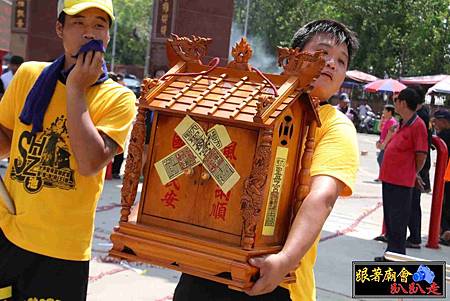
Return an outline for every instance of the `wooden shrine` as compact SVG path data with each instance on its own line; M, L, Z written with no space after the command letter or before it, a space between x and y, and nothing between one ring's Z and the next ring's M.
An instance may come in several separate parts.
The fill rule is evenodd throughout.
M162 79L144 79L137 119L132 131L121 197L122 210L119 225L110 237L113 243L110 255L119 258L150 263L220 282L238 290L250 288L258 276L258 270L247 263L250 257L279 252L284 244L292 219L309 190L311 161L316 127L321 125L317 112L319 103L308 95L324 65L323 52L309 53L301 52L297 49L279 48L279 63L283 70L281 75L262 73L248 64L253 51L244 38L232 50L233 61L225 67L219 67L217 59L206 65L201 62L212 39L196 37L189 38L173 35L168 42L168 56L174 65ZM136 220L129 220L130 211L135 201L141 169L145 130L145 114L148 109L154 112L142 191ZM296 279L292 273L285 278L286 283Z

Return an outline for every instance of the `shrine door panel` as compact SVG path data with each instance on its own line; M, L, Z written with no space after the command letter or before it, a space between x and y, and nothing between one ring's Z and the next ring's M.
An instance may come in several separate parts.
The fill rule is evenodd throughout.
M143 203L142 214L195 225L198 221L198 217L195 200L199 186L200 173L195 171L192 175L183 174L165 185L162 184L161 179L154 164L182 147L186 147L179 136L175 133L175 129L182 120L182 117L176 117L159 114L155 133L154 142L152 153L149 157L151 159L150 164L146 178L145 192L143 192L144 203ZM199 122L203 129L207 130L207 124Z
M239 180L231 190L225 194L217 184L212 177L206 180L201 179L198 192L198 196L195 201L200 226L236 235L241 235L242 228L241 205L241 199L243 192L245 179L250 175L258 137L258 132L246 129L228 126L226 128L232 142L221 151L240 176ZM203 166L199 166L201 174L207 172ZM215 124L209 124L210 128Z

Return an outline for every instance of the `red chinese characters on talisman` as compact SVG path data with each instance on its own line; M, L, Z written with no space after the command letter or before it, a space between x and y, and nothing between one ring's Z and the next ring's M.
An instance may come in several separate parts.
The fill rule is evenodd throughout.
M235 153L236 148L237 144L236 142L233 142L228 145L228 146L224 148L223 153L225 157L231 161L233 161L237 160Z
M225 221L226 217L227 207L231 197L231 191L229 191L225 194L219 186L216 186L215 193L215 201L212 206L212 210L211 210L210 214L214 219L219 220ZM226 158L230 161L231 165L235 166L234 161L238 160L237 159L235 152L236 151L237 143L233 141L233 142L223 149L223 153Z
M180 189L181 188L179 183L177 179L174 180L166 184L165 187L168 188L167 192L161 200L164 204L166 207L170 207L174 209L176 208L175 203L179 201L177 197L177 193Z
M184 141L175 133L172 140L172 148L175 149L175 150L180 148L185 145Z

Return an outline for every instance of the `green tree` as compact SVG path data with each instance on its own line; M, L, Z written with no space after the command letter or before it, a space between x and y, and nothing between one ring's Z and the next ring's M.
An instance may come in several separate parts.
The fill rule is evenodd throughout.
M266 51L275 55L276 46L281 45L285 46L290 44L290 40L295 31L300 25L317 18L330 18L344 22L358 34L361 46L350 67L383 77L387 73L390 77L421 75L443 73L450 73L450 34L449 30L450 2L446 0L295 0L250 0L250 12L248 26L249 36L255 36L266 41L267 47ZM235 23L242 28L245 21L246 0L235 0Z
M117 25L116 48L115 64L127 64L144 65L145 61L145 53L151 29L152 7L152 0L113 0ZM111 42L107 56L107 61L111 61L112 50L113 28L111 28Z
M359 69L369 71L381 77L386 73L394 77L401 76L442 73L450 71L450 62L448 58L450 41L448 32L449 4L448 0L330 0L329 4L336 13L336 18L350 25L359 35L361 46L353 65Z

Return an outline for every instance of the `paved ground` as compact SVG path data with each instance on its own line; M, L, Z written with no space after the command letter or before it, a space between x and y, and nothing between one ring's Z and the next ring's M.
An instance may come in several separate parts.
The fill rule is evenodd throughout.
M377 177L378 171L374 144L378 136L358 134L360 150L367 150L368 154L361 157L361 166L359 171L355 193L352 197L339 199L322 232L317 263L315 269L318 293L318 300L328 300L332 301L351 300L351 269L353 260L370 260L384 252L385 244L371 240L380 233L382 220L381 193L381 185L372 181ZM95 229L88 296L89 301L119 300L124 301L157 301L172 300L172 294L179 277L179 273L168 270L141 264L132 264L125 262L118 263L108 262L106 255L111 246L109 236L112 229L119 219L121 182L117 180L107 181L98 207ZM450 262L450 248L430 249L423 247L419 250L407 250L408 255L426 259L436 259ZM422 199L423 224L422 228L423 242L427 240L429 217L431 206L431 194L423 194Z

